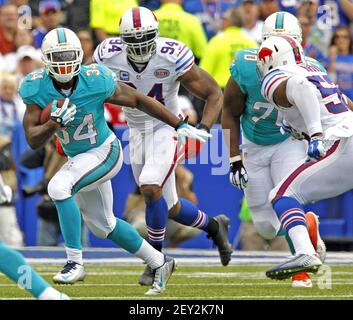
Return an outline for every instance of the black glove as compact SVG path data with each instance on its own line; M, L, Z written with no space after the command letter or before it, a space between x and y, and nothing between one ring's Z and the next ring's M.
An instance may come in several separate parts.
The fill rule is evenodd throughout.
M230 183L241 190L243 190L247 187L248 177L247 172L244 166L240 157L241 156L237 156L235 161L234 161L230 163L230 176L229 174Z

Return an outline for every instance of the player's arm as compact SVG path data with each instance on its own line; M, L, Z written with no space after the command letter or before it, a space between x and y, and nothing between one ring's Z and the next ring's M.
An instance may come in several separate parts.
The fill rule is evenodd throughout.
M305 125L309 135L310 139L307 153L309 161L318 160L326 155L326 151L323 142L323 133L320 114L320 105L314 89L312 85L305 77L298 75L294 75L280 84L273 92L273 100L277 105L288 108L295 105L304 119Z
M306 127L310 137L322 135L322 130L320 112L320 105L315 92L310 82L306 78L299 75L294 75L280 84L273 93L273 101L278 105L287 108L295 105L303 117Z
M119 83L114 93L107 101L115 104L138 109L146 113L155 118L160 120L173 127L177 132L181 139L184 145L186 137L191 137L201 141L201 142L205 142L211 135L203 130L199 130L189 125L185 121L181 120L165 107L158 101L148 96L142 94L133 88L123 83Z
M222 107L223 99L223 95L221 89L213 78L205 71L200 68L194 64L190 70L181 76L178 79L186 89L196 96L206 101L201 123L201 127L204 126L209 130L217 120Z
M114 94L106 101L108 102L132 108L136 108L150 115L151 116L160 120L175 128L179 125L180 119L177 117L160 103L156 100L150 97L146 96L142 94L138 91L131 87L121 82L120 81Z
M240 156L240 151L239 147L240 143L240 118L244 111L246 97L235 80L231 77L230 77L225 88L224 93L224 99L222 113L221 124L225 134L229 134L225 140L228 148L230 157Z
M242 190L246 188L248 180L246 169L243 165L239 147L240 141L240 117L244 111L246 97L235 80L230 76L224 91L224 98L221 122L224 136L229 151L230 159L230 173L229 177L232 184Z
M50 120L45 123L41 125L40 120L41 109L38 105L34 104L29 104L26 109L23 120L23 124L25 132L26 139L28 143L32 149L36 149L41 147L45 145L55 132L60 128L60 124Z

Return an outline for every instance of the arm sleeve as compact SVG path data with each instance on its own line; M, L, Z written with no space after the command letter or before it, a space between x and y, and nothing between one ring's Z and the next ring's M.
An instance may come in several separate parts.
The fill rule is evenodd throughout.
M303 118L308 132L310 136L316 133L323 133L322 129L320 113L320 105L315 92L315 88L313 86L305 77L298 75L294 75L288 79L286 92L288 101L293 105L297 107Z

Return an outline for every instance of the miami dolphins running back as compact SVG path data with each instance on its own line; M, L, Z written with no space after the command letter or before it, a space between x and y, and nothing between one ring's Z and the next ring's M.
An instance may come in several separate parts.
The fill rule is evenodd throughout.
M307 147L305 141L294 140L288 136L296 134L282 120L281 116L274 107L265 100L261 94L261 84L257 75L256 68L257 55L258 49L248 49L237 52L235 59L231 67L231 76L225 89L222 122L222 128L230 130L230 143L228 147L230 154L230 180L233 185L243 190L252 214L254 225L261 236L265 239L273 239L278 235L281 229L281 224L268 201L269 192L283 177L305 159ZM278 12L271 15L265 20L262 33L263 41L272 35L281 34L289 35L301 42L302 38L301 28L297 19L288 12ZM325 248L318 232L318 218L314 213L308 212L306 218L314 248L324 254ZM292 277L292 287L313 287L308 273L300 273ZM309 62L319 68L323 68L316 60L308 58ZM242 130L242 156L239 149L240 140L240 126ZM289 246L294 254L290 241Z
M71 30L64 28L57 28L48 33L43 41L41 49L45 67L29 74L21 85L20 94L27 107L23 121L27 140L32 148L42 147L55 133L59 138L65 152L69 156L69 160L49 182L48 191L56 206L69 260L61 272L54 277L54 282L59 283L81 280L86 276L82 264L81 241L81 213L90 230L98 237L109 239L126 250L145 261L155 272L154 282L146 294L155 295L163 292L175 266L175 259L165 256L142 239L135 229L122 220L115 217L113 211L113 194L110 180L118 173L122 164L123 156L120 143L105 121L103 103L107 101L142 110L175 128L177 135L184 141L188 135L204 142L210 135L204 131L192 127L167 110L163 105L154 99L143 95L123 83L117 84L116 74L106 67L94 64L87 66L82 65L83 52L79 39ZM51 102L50 119L41 125L40 119L42 110ZM59 105L59 99L65 99L63 104Z
M23 256L18 252L7 246L0 240L0 271L16 283L20 284L21 279L26 278L26 272L27 274L27 280L31 278L31 281L26 281L29 286L25 286L25 281L23 281L24 285L23 287L32 295L40 300L69 300L69 297L53 288L26 263ZM12 199L12 191L10 187L6 185L0 174L0 204L9 203Z

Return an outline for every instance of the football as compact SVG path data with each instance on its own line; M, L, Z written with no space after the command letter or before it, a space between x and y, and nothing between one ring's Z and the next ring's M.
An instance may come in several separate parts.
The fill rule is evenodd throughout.
M43 124L47 122L50 118L51 110L52 106L52 102L50 102L42 111L40 115L40 123ZM66 99L59 99L57 100L58 106L58 108L61 108L65 100Z

